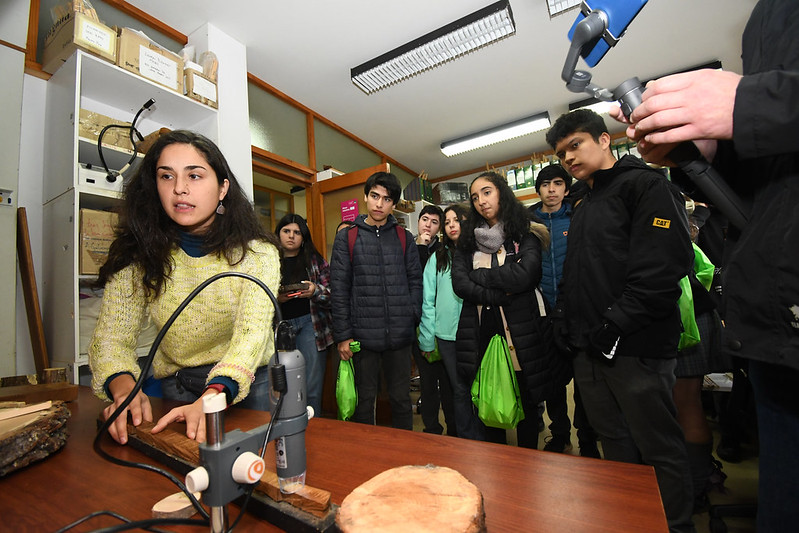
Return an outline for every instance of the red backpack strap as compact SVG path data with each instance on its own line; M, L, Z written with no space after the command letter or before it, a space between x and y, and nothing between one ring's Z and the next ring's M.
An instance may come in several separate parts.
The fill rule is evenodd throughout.
M406 245L406 231L402 226L398 225L395 226L397 233L398 237L402 247L403 253L403 255L405 255Z
M358 227L354 225L347 230L348 234L348 244L350 260L352 263L353 257L353 252L358 232Z
M351 263L353 259L353 253L354 247L358 232L358 227L354 225L347 230L348 234L348 245L349 251L350 259ZM403 255L405 255L406 246L407 238L406 232L404 228L398 225L395 226L397 233L403 251Z

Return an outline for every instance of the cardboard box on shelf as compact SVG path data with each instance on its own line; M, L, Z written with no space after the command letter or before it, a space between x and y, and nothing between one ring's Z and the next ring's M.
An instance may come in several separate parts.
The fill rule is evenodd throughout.
M123 68L179 93L183 95L183 59L177 54L170 51L151 40L144 33L128 28L117 28L118 35L117 44L117 65Z
M109 248L115 236L114 231L118 221L118 216L116 212L85 209L80 209L80 257L79 266L80 274L85 275L98 274L100 268L105 262L108 256Z
M107 116L81 108L79 112L79 135L80 137L96 141L105 126L113 124L123 126L130 126L131 123L117 120ZM126 128L109 128L103 135L103 143L132 151L133 147L130 138L130 130Z
M116 62L117 44L117 36L114 30L84 14L77 12L70 12L59 20L51 27L46 37L42 59L42 69L46 72L52 74L69 58L76 49L80 49L103 58L113 63Z
M216 83L202 73L192 69L184 69L184 94L189 97L209 106L213 108L218 108L218 95Z

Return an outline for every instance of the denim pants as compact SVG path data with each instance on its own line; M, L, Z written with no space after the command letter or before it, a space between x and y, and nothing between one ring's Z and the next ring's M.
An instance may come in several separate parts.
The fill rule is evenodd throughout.
M268 366L265 365L258 368L255 375L255 381L251 384L248 396L243 400L234 405L239 407L256 410L269 411L270 407L269 394L270 395ZM198 393L187 390L174 375L161 379L161 385L162 397L165 399L178 401L188 403L192 403L197 400L202 393L202 390ZM208 377L203 378L198 378L204 383Z
M311 314L286 320L291 326L295 334L295 342L297 348L304 357L306 369L306 394L308 403L314 410L316 416L320 416L325 371L327 360L327 351L317 351L316 339Z
M779 365L749 360L749 374L756 403L759 440L759 469L757 531L767 533L795 531L799 520L799 508L796 504L796 488L799 477L799 387L799 370Z
M355 373L355 380L358 397L358 402L351 420L356 422L375 425L375 403L379 388L381 367L383 373L390 402L392 417L392 426L401 429L413 430L413 417L410 396L411 345L402 348L377 352L362 348L352 357Z

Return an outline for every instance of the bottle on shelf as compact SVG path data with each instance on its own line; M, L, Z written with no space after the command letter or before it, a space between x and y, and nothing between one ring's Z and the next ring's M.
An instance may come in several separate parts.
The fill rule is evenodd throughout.
M509 185L511 189L516 190L517 188L516 175L516 171L513 167L506 170L506 178Z

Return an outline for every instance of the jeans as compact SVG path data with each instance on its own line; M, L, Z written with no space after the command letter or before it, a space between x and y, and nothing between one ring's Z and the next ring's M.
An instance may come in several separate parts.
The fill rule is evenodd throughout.
M675 532L688 532L695 531L691 518L693 507L693 489L683 432L676 419L676 408L673 401L672 390L676 379L674 373L677 359L661 359L630 357L616 357L612 365L597 361L581 351L574 359L574 380L579 389L589 421L601 439L605 459L631 463L643 463L654 467L670 531Z
M297 349L301 352L305 360L306 372L306 393L308 405L312 407L317 416L321 415L321 406L325 371L327 360L327 351L317 351L315 332L313 326L311 315L307 314L303 316L286 320L291 326L296 336L295 340Z
M375 425L375 403L379 388L381 367L386 384L391 407L392 419L392 426L401 429L412 430L413 417L410 396L411 345L402 348L377 352L363 348L352 356L355 373L355 381L358 397L358 402L351 420L356 422Z
M799 508L796 504L796 486L799 479L799 408L799 370L779 365L749 360L749 375L755 396L759 438L759 470L757 531L763 533L795 531L799 520Z
M269 391L269 377L268 366L265 365L258 368L255 375L255 381L251 384L248 396L243 400L234 405L236 406L249 409L265 411L270 411ZM196 394L185 389L179 382L175 376L169 376L161 380L161 387L163 398L187 403L192 403L196 401L202 393Z

